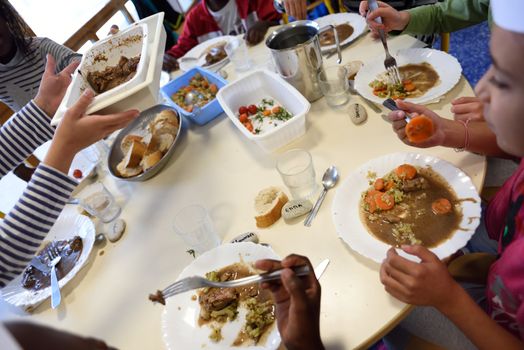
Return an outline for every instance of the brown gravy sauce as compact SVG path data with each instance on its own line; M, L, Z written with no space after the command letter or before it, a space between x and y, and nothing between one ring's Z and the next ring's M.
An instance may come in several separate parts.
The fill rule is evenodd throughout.
M418 168L418 176L422 176L429 184L428 188L412 192L406 192L403 201L395 206L396 207L403 203L410 205L407 211L407 216L401 220L401 224L411 224L416 239L420 240L422 245L426 247L435 247L451 237L456 230L460 229L459 224L462 218L462 214L458 208L454 207L451 212L445 215L437 215L433 214L431 206L434 201L440 198L447 198L452 204L457 202L455 193L441 176L429 168ZM363 208L362 198L360 209L361 219L369 232L378 239L392 246L398 246L402 244L409 244L409 242L397 242L393 235L393 230L396 224L390 223L383 219L388 213L395 209L376 213L379 219L371 221L368 213Z
M429 63L425 62L418 64L409 64L398 67L403 80L410 80L416 87L415 91L410 92L409 97L419 97L425 94L429 90L435 86L441 81L439 75Z
M335 25L339 39L339 43L341 43L352 35L355 29L350 25L346 23ZM335 45L335 39L333 31L329 30L324 32L320 35L320 45L324 46Z
M82 252L83 246L82 239L78 236L76 236L69 240L60 240L55 242L61 258L60 262L56 266L58 280L62 279L65 276L71 271L77 262ZM37 291L50 286L50 269L44 272L31 265L30 265L23 271L22 282L22 286L27 289ZM50 242L36 255L44 265L48 265L50 261L46 251L52 242Z

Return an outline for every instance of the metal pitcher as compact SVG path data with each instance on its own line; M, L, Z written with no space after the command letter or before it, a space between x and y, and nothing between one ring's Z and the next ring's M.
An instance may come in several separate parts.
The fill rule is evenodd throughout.
M334 34L338 57L337 63L341 62L341 53L337 31L333 25L328 25L320 29L318 24L313 21L306 20L293 22L280 28L272 33L266 40L266 46L270 49L276 69L280 76L299 91L311 102L323 96L318 83L318 74L322 69L323 64L320 44L318 35L325 31L332 30Z

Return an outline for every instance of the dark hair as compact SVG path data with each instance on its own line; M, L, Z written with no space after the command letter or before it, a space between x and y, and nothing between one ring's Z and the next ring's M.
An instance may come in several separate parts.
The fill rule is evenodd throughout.
M31 35L31 31L28 26L19 14L10 3L6 0L0 0L0 17L5 20L8 29L14 41L19 50L25 55L29 54L30 44L32 40Z

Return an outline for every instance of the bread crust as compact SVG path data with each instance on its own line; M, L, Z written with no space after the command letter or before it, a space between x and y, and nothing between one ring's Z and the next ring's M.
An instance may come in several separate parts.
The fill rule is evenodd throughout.
M257 214L255 217L257 227L262 228L268 227L274 224L281 216L281 211L283 206L288 202L288 198L286 194L281 190L275 187L272 187L261 190L255 199L255 209L257 210ZM268 199L271 199L271 204L267 203Z

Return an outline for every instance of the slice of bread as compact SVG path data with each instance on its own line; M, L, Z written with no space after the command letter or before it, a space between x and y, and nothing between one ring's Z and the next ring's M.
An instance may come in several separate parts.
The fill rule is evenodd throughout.
M255 204L256 216L255 216L257 227L262 228L268 227L275 223L281 216L281 210L282 208L288 200L288 198L282 190L276 187L269 187L259 192L255 199Z
M169 134L175 137L178 131L178 126L171 123L167 121L162 121L157 123L152 124L151 133L155 136L159 136L165 134Z
M144 172L145 171L150 168L157 164L162 158L163 155L161 151L157 150L157 151L145 156L144 157L141 164L143 168Z
M126 155L124 158L125 162L124 163L126 168L133 168L139 166L140 163L146 151L146 147L142 142L132 141L132 142L131 146Z
M129 134L130 135L126 135L122 140L120 146L123 154L127 154L133 142L133 141L142 142L143 138L142 137L137 135Z

